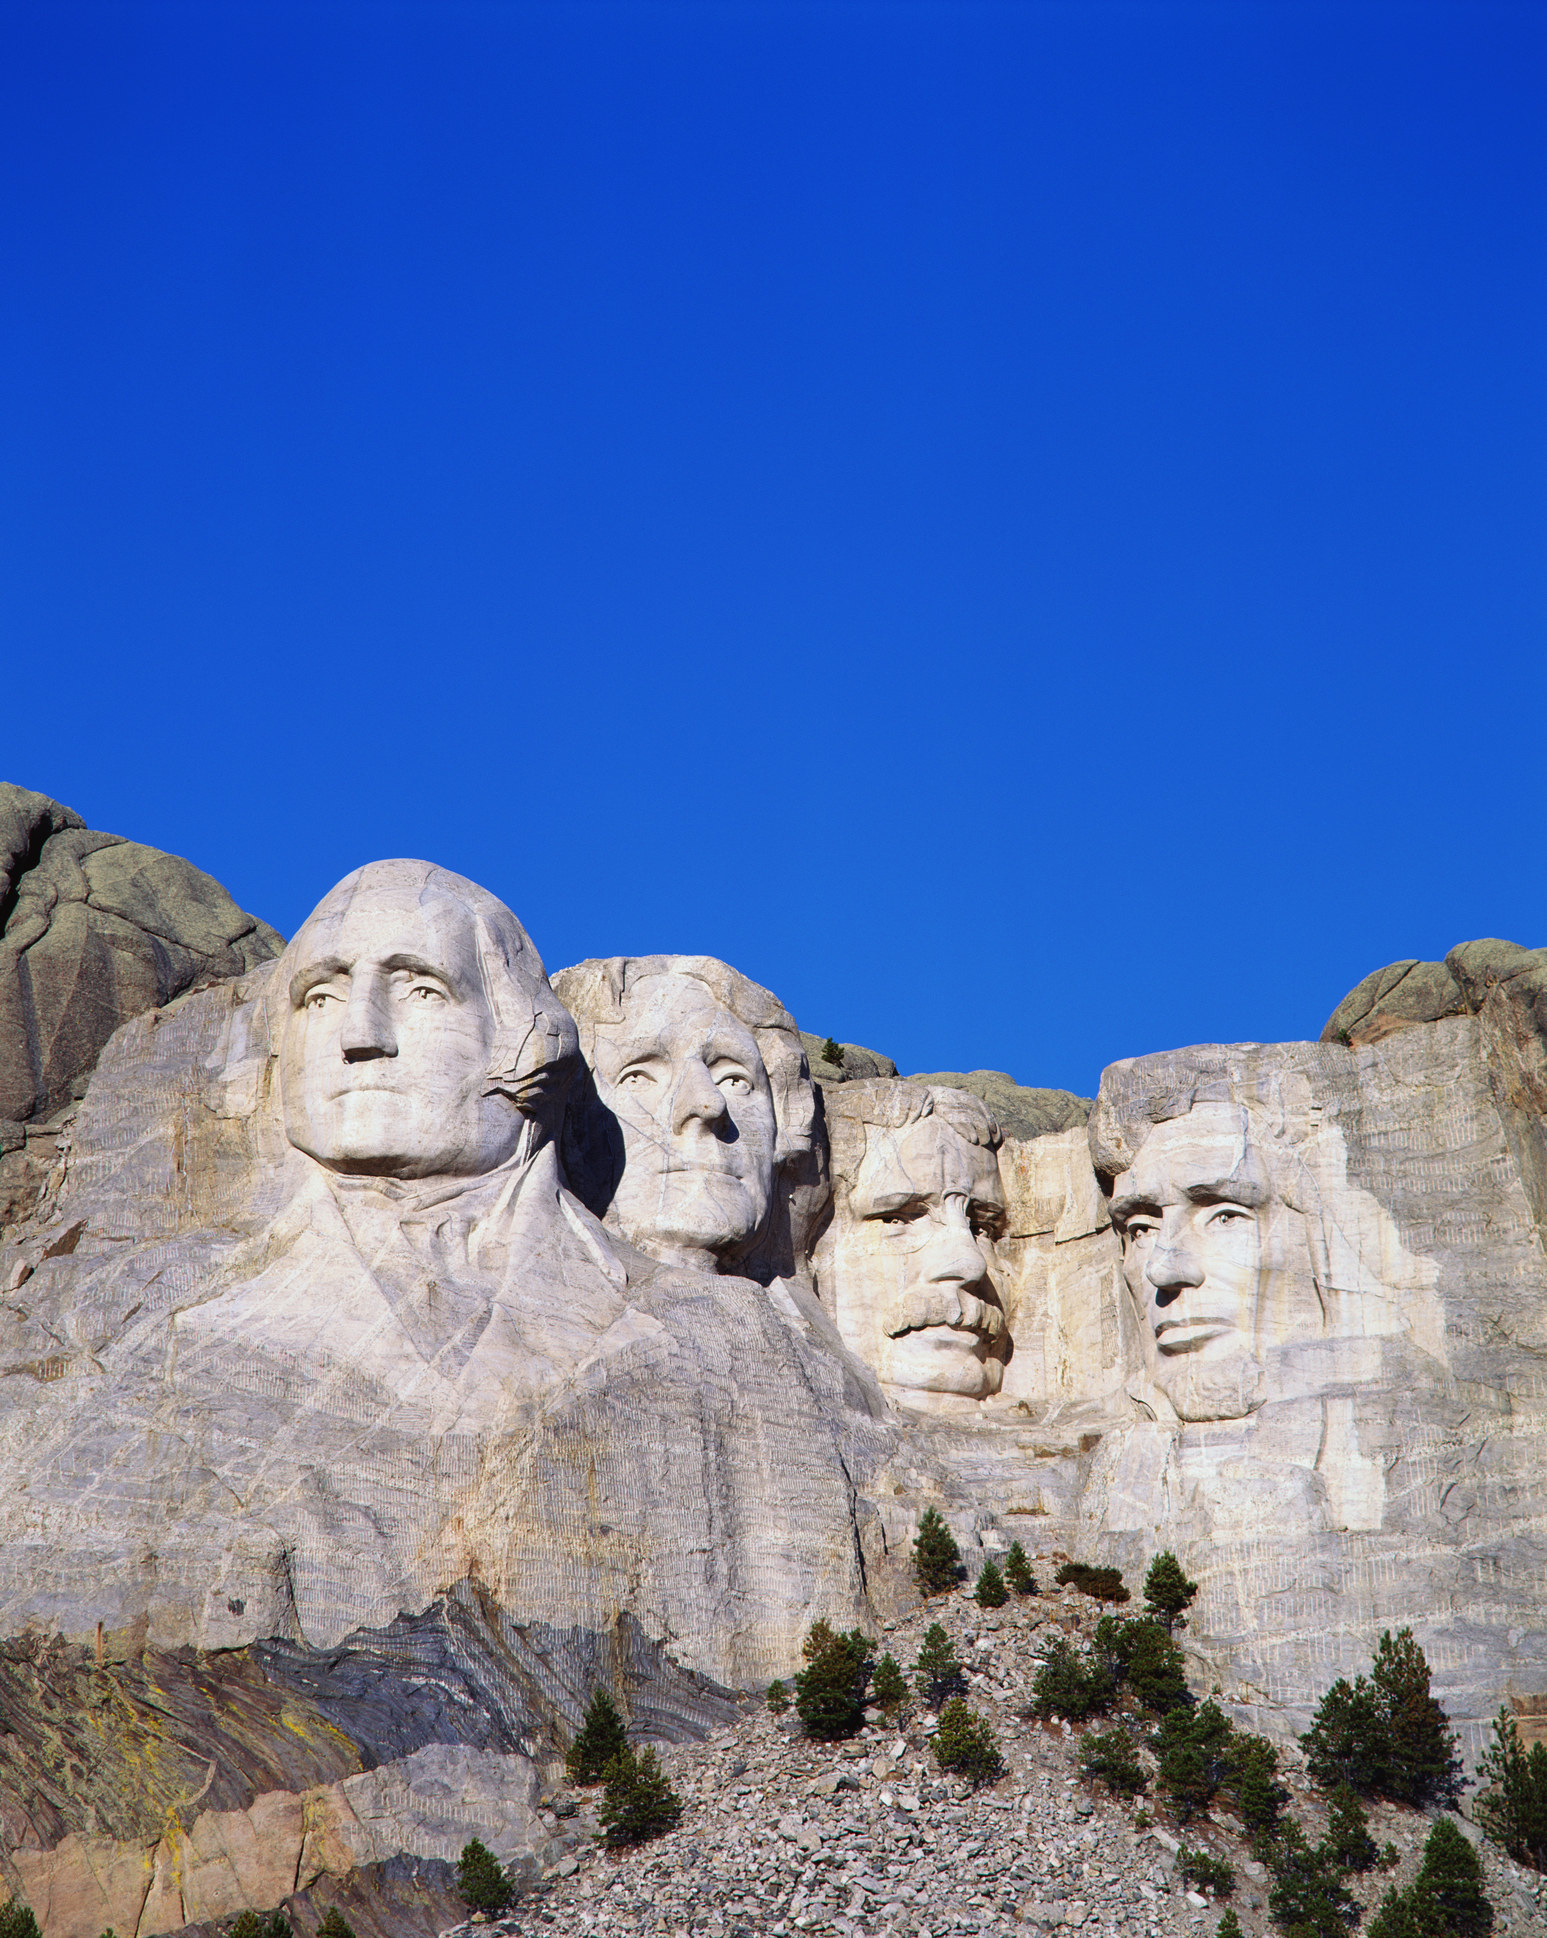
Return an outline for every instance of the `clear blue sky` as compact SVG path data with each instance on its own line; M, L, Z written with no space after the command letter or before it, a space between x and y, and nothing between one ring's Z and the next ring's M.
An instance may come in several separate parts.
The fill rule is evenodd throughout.
M1113 1057L1194 1041L1313 1036L1347 986L1375 966L1484 933L1547 944L1547 19L1541 4L814 4L99 4L0 5L0 619L5 772L112 830L188 855L284 931L350 866L384 854L424 855L479 879L515 907L551 968L591 953L717 953L776 990L806 1026L886 1050L906 1069L986 1066L1087 1092Z

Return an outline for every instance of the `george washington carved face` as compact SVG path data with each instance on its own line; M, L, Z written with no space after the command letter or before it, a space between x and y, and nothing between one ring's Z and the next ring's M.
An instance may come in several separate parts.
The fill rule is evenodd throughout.
M278 970L284 1012L280 1051L285 1130L291 1144L335 1172L410 1178L473 1175L494 1169L512 1156L523 1132L523 1109L546 1076L565 1064L574 1027L545 984L540 963L510 911L459 878L426 864L377 863L349 878L319 906L286 951Z

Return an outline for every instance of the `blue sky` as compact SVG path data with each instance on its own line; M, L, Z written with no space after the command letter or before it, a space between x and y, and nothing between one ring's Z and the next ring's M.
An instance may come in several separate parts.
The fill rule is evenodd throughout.
M1344 990L1371 968L1485 933L1547 944L1547 15L1539 5L847 4L153 5L0 4L0 644L7 776L64 799L96 825L188 855L286 932L346 869L377 855L424 855L477 878L515 907L551 968L592 953L717 953L776 990L806 1026L886 1050L906 1069L990 1067L1087 1092L1112 1058L1195 1041L1313 1037Z

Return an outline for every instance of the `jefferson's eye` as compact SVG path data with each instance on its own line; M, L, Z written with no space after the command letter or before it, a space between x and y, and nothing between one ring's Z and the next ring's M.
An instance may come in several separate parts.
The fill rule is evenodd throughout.
M739 1095L751 1094L752 1086L746 1077L738 1073L724 1075L715 1080L719 1087Z
M927 1207L917 1203L902 1206L882 1214L881 1222L889 1226L898 1227L912 1224L927 1215Z
M618 1080L620 1086L641 1087L654 1084L654 1077L645 1069L636 1068L625 1071Z

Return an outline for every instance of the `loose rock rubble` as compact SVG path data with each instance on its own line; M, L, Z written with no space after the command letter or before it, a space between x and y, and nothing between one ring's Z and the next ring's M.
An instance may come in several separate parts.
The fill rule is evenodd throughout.
M612 1855L596 1844L596 1791L557 1792L547 1807L557 1860L504 1920L455 1927L441 1938L498 1938L541 1930L566 1938L590 1934L712 1934L712 1938L792 1938L799 1932L846 1938L955 1938L1075 1930L1090 1938L1214 1934L1224 1906L1184 1887L1177 1873L1180 1834L1150 1794L1125 1804L1080 1780L1077 1730L1027 1719L1038 1647L1059 1629L1089 1633L1100 1610L1080 1595L1054 1593L984 1612L963 1591L931 1601L879 1638L909 1672L928 1623L943 1622L969 1674L969 1701L995 1725L1008 1768L1000 1782L978 1790L939 1773L929 1749L934 1717L916 1707L893 1729L875 1713L849 1743L807 1741L792 1714L776 1719L760 1704L703 1743L666 1749L661 1760L686 1808L679 1829L634 1851ZM1249 1856L1235 1819L1222 1812L1187 1826L1185 1842L1227 1859L1237 1870L1233 1904L1246 1934L1268 1932L1267 1872ZM1545 1935L1543 1881L1481 1846L1498 1935ZM1397 1870L1350 1881L1367 1909L1415 1874L1429 1821L1419 1813L1374 1804L1368 1813L1376 1843L1395 1842L1403 1858ZM1314 1836L1325 1827L1315 1791L1290 1769L1291 1810Z

